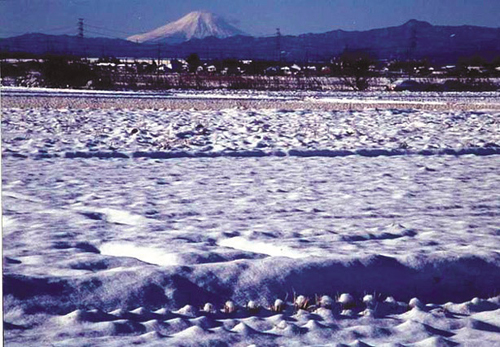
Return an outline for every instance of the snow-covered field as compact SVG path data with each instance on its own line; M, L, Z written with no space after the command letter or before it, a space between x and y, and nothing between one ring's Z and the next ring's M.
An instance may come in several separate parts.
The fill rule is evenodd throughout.
M281 108L187 110L183 109L6 107L2 111L2 165L4 320L6 346L61 346L188 345L401 346L500 346L500 110L486 106L498 104L498 96L454 95L460 100L485 98L482 110L453 109L437 111L383 107L341 111L290 109L284 94ZM450 105L451 101L413 95L409 100ZM336 104L338 96L300 96L304 99L326 99L320 102Z
M16 87L2 87L2 103L8 107L91 108L165 109L188 110L196 109L217 111L226 108L275 109L285 108L289 110L309 109L318 110L361 110L368 107L377 108L397 108L401 109L412 108L446 111L450 109L467 111L488 109L493 110L500 110L500 92L393 92L373 91L369 92L313 91L291 91L205 90L170 90L162 92L147 92L56 89Z

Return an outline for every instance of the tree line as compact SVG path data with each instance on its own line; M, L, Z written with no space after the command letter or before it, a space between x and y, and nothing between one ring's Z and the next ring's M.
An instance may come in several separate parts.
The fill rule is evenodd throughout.
M283 62L269 61L244 61L233 59L202 61L196 53L189 54L178 71L160 71L160 62L139 63L133 68L128 65L119 70L120 60L112 57L102 58L95 62L76 56L18 54L14 57L1 54L3 78L18 78L29 75L38 78L41 84L50 87L67 87L104 89L123 88L127 89L212 88L253 89L319 89L342 88L361 91L369 88L377 83L377 79L385 78L392 82L400 78L435 78L433 66L426 60L414 60L381 62L365 51L353 51L345 50L340 56L333 58L328 62L310 64L302 69L291 73ZM480 57L462 57L457 60L457 64L448 70L443 77L456 78L455 89L465 89L469 86L480 90L479 81L486 89L496 89L495 85L488 79L492 77L500 77L500 56L489 62ZM422 89L439 90L439 86L427 82L427 87L422 84ZM213 67L214 71L200 70L203 66Z

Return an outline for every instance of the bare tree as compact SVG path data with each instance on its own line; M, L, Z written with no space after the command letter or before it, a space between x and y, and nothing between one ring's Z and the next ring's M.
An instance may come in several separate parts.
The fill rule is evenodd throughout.
M376 63L367 52L361 51L345 51L341 56L339 62L339 76L344 83L349 87L355 90L360 91L365 90L369 87L371 79L375 77L370 67Z

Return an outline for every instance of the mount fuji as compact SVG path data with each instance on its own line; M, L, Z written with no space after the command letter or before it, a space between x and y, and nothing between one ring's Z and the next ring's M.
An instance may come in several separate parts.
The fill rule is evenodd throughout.
M174 22L172 22L146 33L134 35L127 38L130 41L140 43L152 43L163 42L172 44L179 43L193 39L201 39L209 37L225 38L238 35L245 35L244 32L226 22L224 19L212 13L203 11L194 11Z

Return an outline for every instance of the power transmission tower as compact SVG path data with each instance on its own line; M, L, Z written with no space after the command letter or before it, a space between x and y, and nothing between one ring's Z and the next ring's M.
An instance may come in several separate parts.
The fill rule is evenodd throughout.
M161 48L160 43L157 43L157 61L158 61L157 65L158 67L160 66L161 54Z
M276 56L278 61L281 63L281 35L280 28L277 28L276 31L276 46L277 54Z
M84 19L79 17L77 26L78 32L78 37L82 39L83 39L84 35Z
M409 40L408 59L411 60L415 59L415 53L417 46L417 33L415 28L411 28L410 36Z
M78 35L77 35L79 40L80 52L82 52L84 57L86 54L84 46L83 48L84 42L83 43L84 34L84 19L79 17L77 27Z
M417 46L417 35L416 30L415 28L411 28L410 36L409 41L408 55L407 59L409 64L410 64L409 69L409 78L411 79L415 71L414 71L416 67L415 64L415 58L416 60L415 54Z

